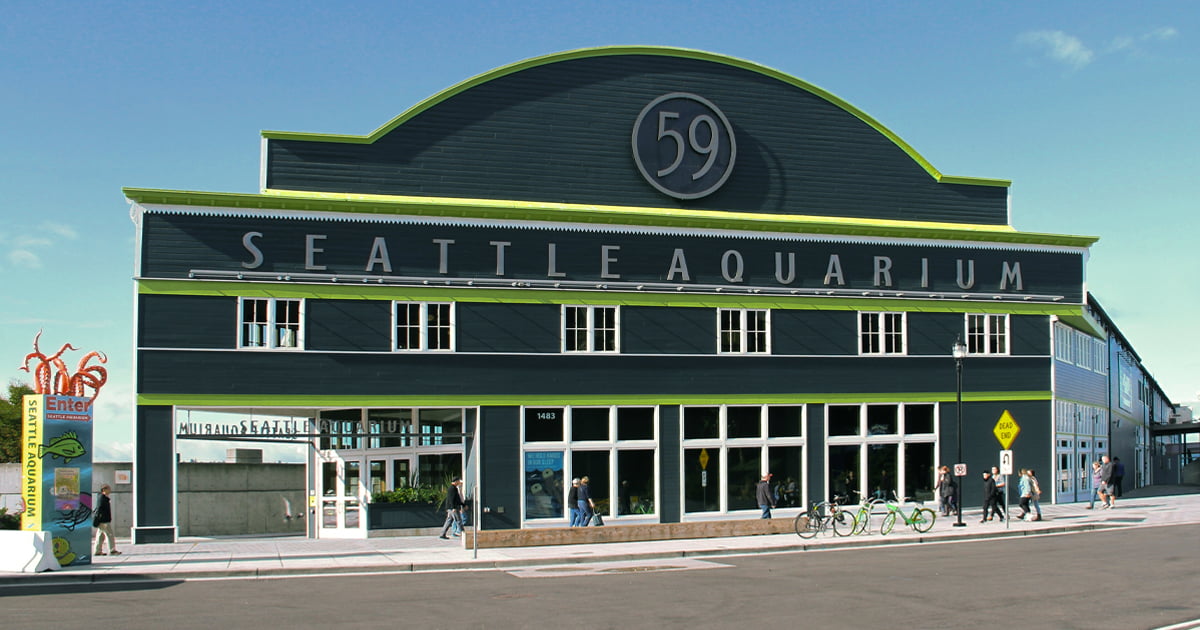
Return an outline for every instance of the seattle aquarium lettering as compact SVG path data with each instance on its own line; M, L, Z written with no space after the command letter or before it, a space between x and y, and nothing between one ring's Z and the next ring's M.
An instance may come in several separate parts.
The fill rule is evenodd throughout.
M354 238L355 247L348 246L349 240L316 233L303 234L288 251L289 256L273 255L266 244L279 245L261 231L248 231L240 237L245 256L239 265L246 270L267 269L399 277L502 278L577 281L610 281L803 288L1015 292L1025 291L1026 281L1021 252L970 250L970 256L941 247L821 243L790 243L787 249L772 241L749 241L746 246L727 247L729 240L719 242L692 239L689 245L632 237L626 242L604 242L612 237L562 239L572 242L501 239L478 235L428 238L425 242L375 235L366 240Z

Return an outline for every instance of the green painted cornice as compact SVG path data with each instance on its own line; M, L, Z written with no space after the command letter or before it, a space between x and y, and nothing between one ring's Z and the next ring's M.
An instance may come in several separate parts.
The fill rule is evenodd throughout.
M944 175L898 135L864 112L828 91L777 70L750 61L699 50L657 46L608 46L573 50L536 57L504 66L465 80L422 101L367 135L345 135L271 131L263 131L261 136L267 139L356 144L371 144L415 116L454 96L487 82L534 67L583 58L630 55L645 55L684 58L717 63L750 71L778 80L804 90L837 106L859 119L889 139L907 154L938 182L955 184L1008 187L1012 184L1009 180Z
M1086 248L1098 241L1098 237L1021 232L1005 226L768 214L685 209L589 205L522 201L280 191L270 191L264 194L223 193L133 188L123 188L126 198L141 204L193 207L198 215L206 208L242 209L259 211L320 212L387 216L444 217L489 220L508 220L687 229L707 229L871 238L892 238L959 241L1002 244Z

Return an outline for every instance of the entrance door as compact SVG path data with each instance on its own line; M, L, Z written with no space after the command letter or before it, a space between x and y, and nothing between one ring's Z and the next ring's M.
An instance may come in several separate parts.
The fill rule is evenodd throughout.
M334 454L324 458L321 462L320 488L318 488L320 504L318 530L318 538L367 538L365 499L365 489L363 481L363 461L355 459L343 459Z

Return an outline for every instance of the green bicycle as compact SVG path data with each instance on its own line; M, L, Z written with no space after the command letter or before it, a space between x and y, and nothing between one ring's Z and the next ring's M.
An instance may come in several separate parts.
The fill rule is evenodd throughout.
M885 504L888 512L883 518L880 531L883 536L892 531L898 517L903 520L904 524L913 528L916 532L923 533L928 531L932 528L936 518L936 512L922 506L922 502L916 501L917 505L912 510L911 514L906 515L899 504L889 501ZM905 500L912 500L906 496Z
M870 526L869 523L873 514L883 514L887 512L885 510L886 504L882 499L874 498L867 494L862 494L862 499L855 515L855 526L853 532L855 534L863 534L867 532Z

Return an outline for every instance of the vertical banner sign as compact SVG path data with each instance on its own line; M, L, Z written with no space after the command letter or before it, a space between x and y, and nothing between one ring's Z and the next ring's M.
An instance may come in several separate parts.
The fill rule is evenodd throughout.
M23 417L22 493L26 509L22 515L21 528L27 531L47 531L52 535L54 553L61 566L91 564L92 515L94 504L91 492L92 470L92 399L85 397L37 394L24 396Z

